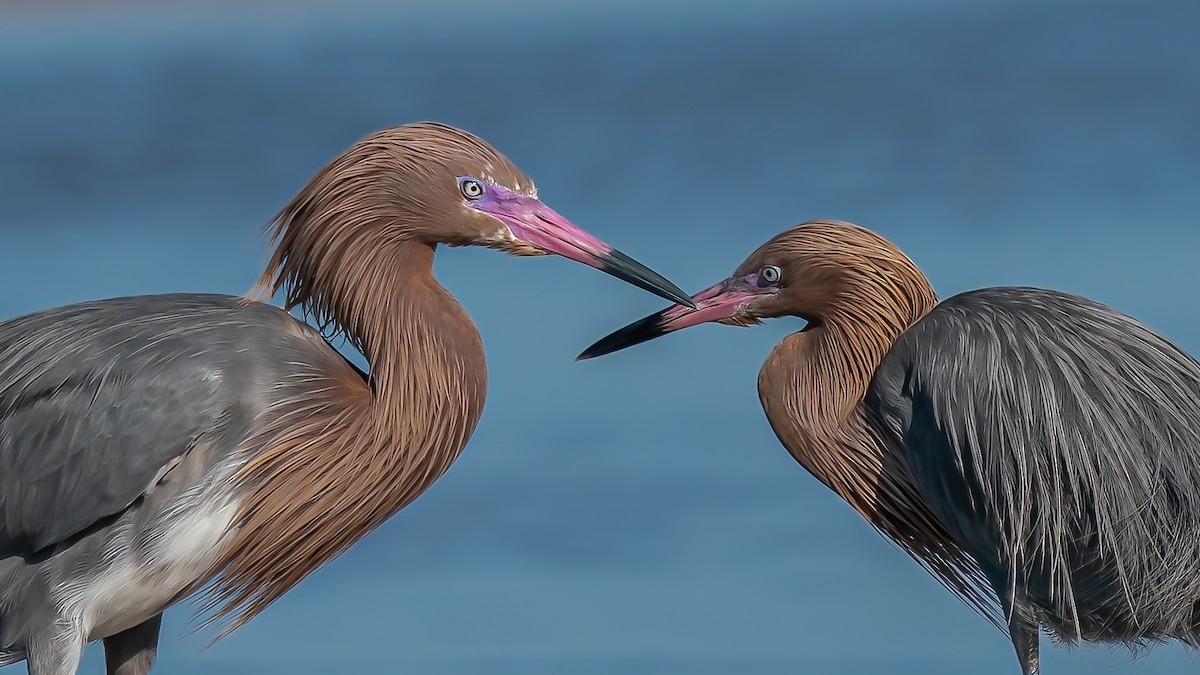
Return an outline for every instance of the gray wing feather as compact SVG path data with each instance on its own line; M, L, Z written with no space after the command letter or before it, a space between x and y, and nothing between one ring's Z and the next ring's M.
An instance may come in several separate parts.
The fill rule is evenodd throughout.
M1193 605L1200 596L1200 370L1195 360L1130 317L1087 299L1039 289L998 288L962 294L944 302L901 337L887 356L872 385L867 404L908 461L919 488L933 510L984 569L1002 598L1036 605L1046 623L1066 638L1131 640L1169 636L1187 638L1194 630Z
M233 401L221 389L240 319L245 313L234 298L224 296L178 295L116 299L70 306L17 318L0 324L0 557L32 554L74 536L129 507L148 490L170 463L187 451L199 436L213 429Z

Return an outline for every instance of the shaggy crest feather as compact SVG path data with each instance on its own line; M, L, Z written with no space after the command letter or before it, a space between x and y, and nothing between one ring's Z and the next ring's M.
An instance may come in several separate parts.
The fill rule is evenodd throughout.
M370 373L364 376L347 363L326 363L282 386L295 386L295 395L285 396L260 420L259 431L245 446L247 461L238 474L246 492L233 541L222 554L204 609L216 611L208 621L229 620L222 636L245 623L301 581L416 498L450 467L473 432L485 403L486 375L482 345L470 318L432 275L435 244L467 244L479 233L431 227L440 215L433 200L422 197L443 188L445 174L481 175L508 185L532 185L507 159L474 136L448 126L427 123L384 130L357 143L319 173L269 225L275 247L267 269L249 298L262 298L284 289L287 308L300 307L328 333L342 334L369 359Z

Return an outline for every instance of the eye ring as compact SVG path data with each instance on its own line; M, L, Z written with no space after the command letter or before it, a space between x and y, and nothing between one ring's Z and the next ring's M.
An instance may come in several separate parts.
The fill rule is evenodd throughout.
M483 196L485 189L483 185L480 181L473 179L463 179L460 184L460 191L465 198L469 200L476 200Z
M760 277L765 281L772 284L778 283L781 278L781 270L776 266L769 265L763 267L760 272Z

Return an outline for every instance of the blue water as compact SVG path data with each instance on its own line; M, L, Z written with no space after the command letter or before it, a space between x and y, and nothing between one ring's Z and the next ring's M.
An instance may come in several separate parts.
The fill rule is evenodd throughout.
M920 264L943 295L992 284L1042 285L1085 294L1132 313L1194 353L1200 353L1196 260L1200 244L1200 6L1195 0L1092 2L877 0L558 3L542 0L405 3L214 3L208 8L89 4L87 10L0 4L0 317L105 296L186 290L242 293L257 278L265 252L257 230L327 159L376 127L435 118L469 128L490 140L537 180L542 198L565 215L691 290L723 277L763 240L800 220L827 216L856 221L887 234ZM562 259L512 259L491 251L454 249L439 255L437 274L475 318L486 342L492 387L482 424L460 462L425 496L235 635L205 650L208 634L191 635L188 608L168 612L161 654L162 673L384 673L566 675L707 675L1016 672L1008 640L946 593L792 461L766 425L754 391L757 369L775 341L801 324L782 320L748 331L708 325L597 361L573 363L574 354L606 331L663 305L649 295ZM1118 649L1061 650L1045 644L1047 674L1193 672L1197 657L1172 645L1132 662ZM91 649L85 667L101 672L100 650Z

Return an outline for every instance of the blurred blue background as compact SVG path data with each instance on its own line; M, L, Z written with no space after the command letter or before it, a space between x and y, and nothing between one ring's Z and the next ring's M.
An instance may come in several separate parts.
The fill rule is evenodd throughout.
M537 0L429 2L63 3L0 1L0 317L86 299L174 291L245 292L261 270L265 248L258 229L314 172L351 142L377 128L426 118L451 122L483 135L532 176L549 205L692 291L724 276L761 242L789 225L818 216L852 220L888 235L921 265L943 296L986 285L1041 285L1088 295L1137 316L1193 353L1200 353L1196 260L1200 237L1200 2L749 0L726 2L615 0L591 4ZM597 361L571 362L593 339L663 304L647 294L562 259L516 260L485 250L454 249L439 255L437 273L477 321L488 351L492 388L482 424L459 463L421 499L233 636L205 650L208 634L191 635L188 607L168 612L159 670L170 673L648 675L1017 672L1008 640L951 597L792 461L770 432L756 398L755 374L773 343L801 323L781 320L751 331L708 325ZM1047 674L1193 672L1197 657L1173 645L1131 662L1124 651L1093 648L1068 652L1045 645ZM101 673L101 651L91 647L84 668Z

